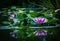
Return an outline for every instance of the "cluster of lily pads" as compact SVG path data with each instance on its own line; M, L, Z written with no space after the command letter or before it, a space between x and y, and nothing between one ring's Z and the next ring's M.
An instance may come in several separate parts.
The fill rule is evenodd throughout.
M16 24L19 23L20 25L23 25L23 23L25 23L26 22L28 24L30 23L30 24L34 24L35 23L37 25L39 23L39 24L46 23L46 24L55 24L58 23L56 22L56 18L54 17L54 14L55 12L51 8L50 10L40 10L40 11L36 11L36 10L35 11L34 10L31 10L32 8L19 8L19 7L12 7L8 9L8 13L10 18L9 19L10 21L12 20L14 23L13 24ZM33 21L33 23L31 23ZM55 19L54 18L55 18ZM25 21L25 22L24 21ZM27 21L27 22L26 21Z

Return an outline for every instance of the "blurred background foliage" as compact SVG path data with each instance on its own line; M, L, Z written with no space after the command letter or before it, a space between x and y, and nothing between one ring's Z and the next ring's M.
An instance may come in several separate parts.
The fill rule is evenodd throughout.
M18 7L30 8L39 8L37 7L41 8L39 7L45 7L53 9L56 8L54 9L60 8L60 0L37 0L39 1L35 0L6 0L4 1L0 0L1 4L0 3L1 7L9 7L13 5L20 6Z

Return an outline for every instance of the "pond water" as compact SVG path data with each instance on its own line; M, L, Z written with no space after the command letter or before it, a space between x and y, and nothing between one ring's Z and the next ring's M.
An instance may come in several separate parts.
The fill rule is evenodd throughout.
M60 28L58 27L56 28L45 28L46 29L44 30L48 30L48 35L44 37L46 38L43 38L43 40L40 39L40 37L29 37L25 39L22 38L18 39L17 37L17 39L10 36L10 32L11 32L15 31L11 29L7 29L3 30L5 29L0 29L0 41L25 41L23 40L28 41L55 41L53 40L58 41L60 40L59 38L60 36ZM45 29L43 28L41 28L41 29Z

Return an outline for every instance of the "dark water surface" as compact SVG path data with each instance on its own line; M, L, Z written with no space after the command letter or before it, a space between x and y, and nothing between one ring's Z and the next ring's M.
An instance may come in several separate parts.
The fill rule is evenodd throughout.
M46 41L60 41L60 28L49 28L51 29L47 29L49 30L48 33L48 35L46 37ZM10 32L12 32L12 30L8 29L4 30L0 29L0 41L23 41L23 39L22 38L18 39L17 39L10 37ZM32 38L30 37L25 40L26 41L43 41L38 37L36 37ZM49 34L51 32L53 32L53 34ZM54 30L53 31L53 29L54 29Z

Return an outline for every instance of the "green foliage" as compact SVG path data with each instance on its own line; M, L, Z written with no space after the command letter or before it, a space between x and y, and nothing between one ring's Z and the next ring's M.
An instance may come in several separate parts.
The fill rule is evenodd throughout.
M31 12L33 13L30 13L31 17L33 17L33 18L37 16L39 13L35 12Z
M60 21L60 9L55 15L55 17L59 19Z
M21 13L20 13L17 15L18 19L22 19L23 18L23 14Z
M55 8L51 2L50 0L46 1L42 1L42 3L41 3L44 7L52 9Z

